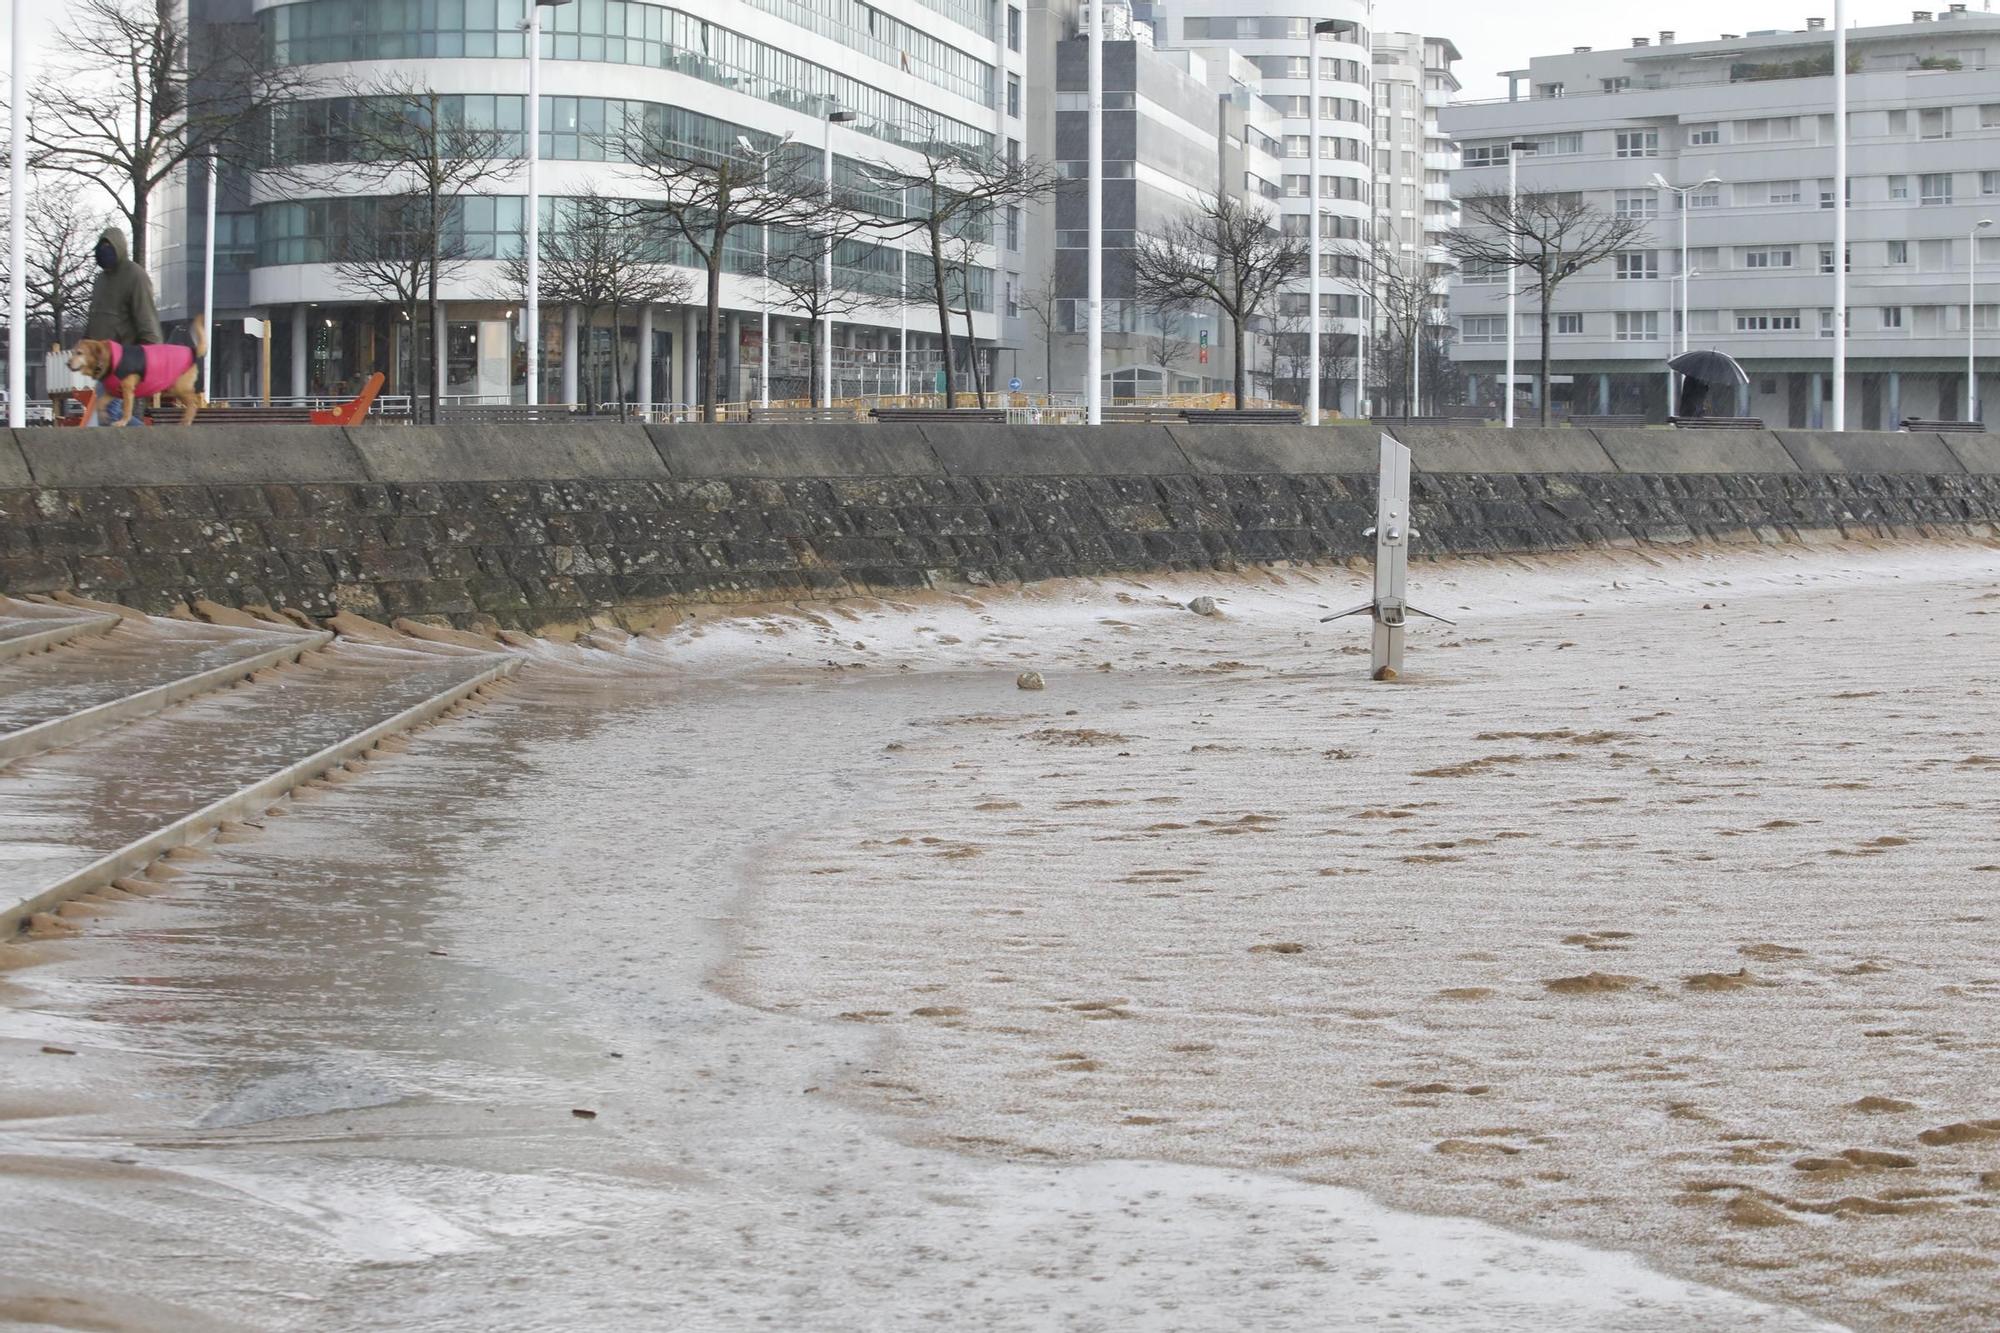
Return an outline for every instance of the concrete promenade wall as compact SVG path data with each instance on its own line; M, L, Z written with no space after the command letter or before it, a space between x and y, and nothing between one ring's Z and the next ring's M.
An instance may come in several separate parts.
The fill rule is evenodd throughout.
M1374 429L1200 426L1018 427L947 425L675 426L216 427L0 432L0 593L77 592L159 611L195 598L326 615L337 610L531 628L687 602L825 596L945 582L981 582L1359 556L1372 515L1378 436ZM1499 553L1652 542L1783 541L1805 534L2000 535L2000 439L1912 434L1408 428L1419 554Z

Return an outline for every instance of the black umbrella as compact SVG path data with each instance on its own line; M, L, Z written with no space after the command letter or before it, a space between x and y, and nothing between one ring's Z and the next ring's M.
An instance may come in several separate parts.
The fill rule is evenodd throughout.
M1669 368L1688 378L1715 384L1743 385L1748 383L1748 376L1735 359L1727 354L1713 349L1689 350L1667 361Z

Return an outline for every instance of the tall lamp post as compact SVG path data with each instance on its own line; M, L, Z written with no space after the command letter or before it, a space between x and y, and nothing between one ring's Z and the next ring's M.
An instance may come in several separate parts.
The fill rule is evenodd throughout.
M760 321L760 406L770 407L769 392L770 303L769 296L769 225L761 228L763 271L760 283L762 302ZM789 131L766 151L758 152L747 136L739 135L736 141L743 155L759 160L759 185L767 181L770 159L793 141L794 133Z
M528 87L526 129L527 168L526 237L525 341L527 346L525 403L529 406L538 405L541 346L539 299L539 168L540 36L541 10L567 4L570 0L534 0L524 27L528 38Z
M1508 285L1506 303L1506 359L1503 389L1504 399L1504 426L1511 429L1515 424L1515 372L1517 337L1517 275L1519 266L1518 209L1518 159L1522 153L1535 151L1535 144L1530 141L1513 141L1508 144L1508 211L1510 263L1507 275Z
M1967 379L1966 396L1966 421L1979 420L1976 371L1976 291L1977 245L1980 232L1995 225L1993 219L1980 219L1968 233Z
M1689 264L1689 195L1695 191L1722 184L1720 177L1711 175L1692 185L1678 186L1669 183L1661 173L1654 173L1650 182L1656 189L1674 193L1678 196L1681 219L1680 264L1681 309L1680 330L1680 352L1689 351L1689 307L1691 270Z
M1832 431L1845 430L1847 311L1847 188L1848 169L1847 25L1845 0L1834 0L1834 42L1833 59L1835 135L1833 368L1832 373Z
M25 92L28 42L24 18L24 0L12 0L10 38L12 50L10 92L11 99L10 156L8 339L9 346L7 423L11 429L25 426L26 372L26 298L25 243L27 179L26 128L28 108Z
M1313 22L1309 36L1309 127L1307 159L1309 212L1308 375L1308 425L1318 426L1321 420L1320 340L1321 336L1321 271L1319 203L1319 160L1320 64L1318 48L1320 35L1334 33L1343 26L1341 20L1326 19Z
M1089 16L1087 64L1087 279L1086 302L1087 314L1085 408L1085 424L1102 424L1102 409L1103 169L1103 0L1088 0Z
M825 200L830 213L834 203L834 161L832 143L832 125L853 122L859 118L858 112L830 109L825 117L823 151ZM819 405L831 409L833 397L832 370L832 316L828 313L822 315L821 346L822 389L825 400ZM833 244L829 241L823 261L822 278L822 304L830 299L833 282ZM835 104L830 94L828 100L830 108ZM950 331L946 329L946 342L948 347Z

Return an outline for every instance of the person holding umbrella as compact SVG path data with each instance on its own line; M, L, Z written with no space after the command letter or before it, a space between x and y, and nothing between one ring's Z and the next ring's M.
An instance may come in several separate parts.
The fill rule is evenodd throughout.
M1748 383L1747 374L1733 357L1714 349L1689 350L1669 359L1668 366L1683 377L1676 417L1686 419L1708 417L1708 399L1714 385L1743 385Z

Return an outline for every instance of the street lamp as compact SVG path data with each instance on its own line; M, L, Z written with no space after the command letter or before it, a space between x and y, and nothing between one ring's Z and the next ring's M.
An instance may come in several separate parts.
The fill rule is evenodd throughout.
M1834 82L1835 157L1834 203L1834 281L1832 399L1832 429L1837 432L1845 430L1847 307L1847 207L1848 152L1847 25L1845 0L1834 0L1834 45L1832 67Z
M1309 297L1308 372L1310 383L1308 391L1308 425L1318 426L1321 418L1320 333L1321 316L1320 303L1321 277L1318 163L1319 159L1319 114L1320 110L1318 37L1323 34L1332 34L1345 25L1340 20L1324 19L1313 23L1309 36L1309 96L1307 169L1309 176Z
M1088 0L1089 18L1087 61L1087 288L1086 293L1087 323L1085 425L1099 425L1102 421L1103 163L1103 0ZM948 334L943 343L948 358L950 343Z
M1519 253L1518 224L1518 158L1523 153L1536 151L1536 144L1531 141L1513 141L1508 144L1508 241L1510 261L1507 276L1508 284L1506 304L1506 363L1503 389L1504 399L1504 426L1511 429L1515 423L1515 388L1514 384L1517 335L1517 280Z
M1655 172L1649 183L1656 189L1675 193L1678 197L1681 216L1680 274L1681 296L1681 352L1689 350L1690 317L1689 310L1690 279L1689 254L1689 195L1695 191L1722 184L1721 178L1711 175L1693 185L1677 186L1668 182L1662 174Z
M1980 219L1968 233L1967 386L1966 399L1966 421L1978 421L1976 384L1976 288L1977 244L1979 232L1994 225L1993 219Z
M570 0L534 0L523 28L528 36L528 87L526 129L527 166L525 331L527 344L525 401L528 406L538 405L541 345L539 303L539 176L540 10L568 4Z
M10 133L10 158L8 338L9 345L7 423L11 429L25 426L26 372L26 266L25 247L27 176L26 127L29 108L25 93L28 38L25 26L23 0L12 0L10 38L12 48L10 94L13 100Z
M832 125L852 122L860 118L858 112L830 109L825 117L823 153L826 203L828 210L832 211L834 196L833 173ZM833 396L832 377L832 321L830 311L822 311L822 345L821 349L823 406L831 409ZM833 286L833 245L829 238L823 263L822 282L822 307L829 302ZM829 108L836 105L833 95L827 94ZM945 345L949 346L949 332L947 328Z
M761 227L763 268L760 284L762 306L760 325L760 405L765 408L770 407L769 390L770 305L769 296L769 225ZM759 160L759 185L767 181L770 158L793 141L793 132L788 132L769 149L759 153L746 135L738 135L737 142L742 154Z

